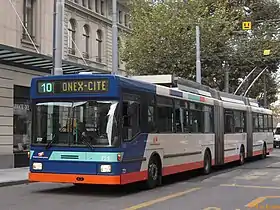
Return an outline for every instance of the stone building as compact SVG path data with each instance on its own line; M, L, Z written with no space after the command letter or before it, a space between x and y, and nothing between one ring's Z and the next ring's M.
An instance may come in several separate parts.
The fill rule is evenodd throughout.
M0 168L22 167L28 165L28 158L27 154L29 150L30 136L30 125L29 92L30 82L32 77L50 74L52 67L53 37L53 0L8 0L1 2L0 13L0 125ZM110 72L112 68L112 5L110 0L65 0L64 54L63 57L63 67L64 73L70 73L82 71L105 72ZM128 11L125 6L124 1L119 0L118 4L119 24L118 23L119 31L130 32L131 28L129 21ZM124 64L119 61L119 71L125 74Z

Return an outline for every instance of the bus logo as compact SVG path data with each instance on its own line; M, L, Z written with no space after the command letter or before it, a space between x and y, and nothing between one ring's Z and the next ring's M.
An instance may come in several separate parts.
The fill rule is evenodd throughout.
M158 137L156 135L154 138L153 136L153 140L151 144L152 145L160 145L159 140L158 142Z
M40 157L43 157L44 156L44 152L42 152L38 153L39 158Z

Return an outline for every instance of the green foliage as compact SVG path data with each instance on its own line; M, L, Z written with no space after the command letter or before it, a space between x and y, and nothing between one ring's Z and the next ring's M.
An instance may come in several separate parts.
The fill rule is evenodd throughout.
M242 5L238 3L227 3L235 1L219 0L188 0L188 3L167 1L167 3L162 3L152 4L146 1L140 0L134 0L130 1L131 19L133 29L132 33L125 36L125 46L121 51L122 60L126 62L127 68L131 74L173 74L190 79L195 80L195 61L196 57L195 40L195 26L199 24L201 33L202 83L221 90L224 90L224 80L225 62L229 64L230 77L230 89L232 93L240 83L239 78L244 78L256 65L259 69L255 72L254 76L267 66L269 71L266 75L268 103L270 103L276 100L275 95L277 91L277 83L275 77L272 73L277 71L279 63L280 53L277 49L280 47L278 31L280 30L278 26L280 22L270 22L266 20L280 18L280 8L277 0L247 0L246 4ZM263 91L262 76L254 85L248 95L255 98L262 95ZM241 31L242 22L248 20L253 22L253 29L251 32ZM242 6L248 6L252 11L251 15L246 17ZM271 55L267 56L263 56L263 49L271 49ZM254 77L251 77L247 85L251 83ZM243 87L238 94L245 92Z

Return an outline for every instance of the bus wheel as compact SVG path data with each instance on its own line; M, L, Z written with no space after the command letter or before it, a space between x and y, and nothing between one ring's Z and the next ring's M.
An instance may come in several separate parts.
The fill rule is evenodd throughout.
M205 174L209 174L211 171L211 156L208 150L205 152L204 161L203 173Z
M148 179L146 184L148 189L150 189L154 188L159 184L161 179L161 175L160 170L161 170L159 165L160 165L155 157L152 157L149 162L148 169Z
M245 153L243 148L242 148L240 153L240 157L239 164L242 165L245 163Z
M261 158L264 159L265 159L267 155L266 146L265 144L264 144Z

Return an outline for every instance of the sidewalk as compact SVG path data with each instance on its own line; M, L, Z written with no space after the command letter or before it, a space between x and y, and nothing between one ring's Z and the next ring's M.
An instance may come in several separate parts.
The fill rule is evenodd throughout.
M28 167L23 167L25 168L14 168L4 169L0 169L0 187L12 185L14 185L28 183Z

